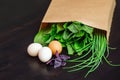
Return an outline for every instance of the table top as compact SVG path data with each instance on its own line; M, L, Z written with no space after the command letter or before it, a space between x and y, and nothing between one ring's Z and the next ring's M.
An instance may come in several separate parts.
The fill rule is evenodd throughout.
M36 34L38 32L40 23L49 5L50 1L51 0L31 0L27 1L23 0L15 1L17 0L13 0L5 1L7 0L4 0L0 1L0 47L0 80L120 80L120 67L112 67L108 65L104 62L98 67L96 71L95 71L86 78L82 77L84 76L84 71L75 72L73 73L69 73L62 69L63 68L54 69L47 66L39 61L38 58L33 58L29 56L28 55L26 50L28 45L33 42L34 37ZM120 0L116 0L117 4L116 6L112 24L111 31L110 35L109 46L117 48L115 49L117 50L112 50L109 55L108 59L112 61L112 62L116 64L120 63L120 33L119 29L120 23Z

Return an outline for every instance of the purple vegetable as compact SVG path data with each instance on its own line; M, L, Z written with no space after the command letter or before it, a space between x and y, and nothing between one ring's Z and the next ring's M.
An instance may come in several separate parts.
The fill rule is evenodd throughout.
M54 66L54 68L58 68L59 67L67 65L66 64L66 62L65 61L69 59L70 59L70 57L66 55L61 54L63 55L59 55L57 51L56 50L56 54L55 57L48 61L46 64L49 64Z
M68 59L70 59L70 57L66 55L59 55L62 60L65 61Z

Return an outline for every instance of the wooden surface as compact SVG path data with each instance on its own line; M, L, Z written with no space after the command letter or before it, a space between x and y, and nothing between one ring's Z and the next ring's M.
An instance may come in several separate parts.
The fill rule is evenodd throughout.
M64 70L60 68L58 69L54 69L47 66L39 61L38 58L33 58L29 56L28 55L26 51L28 45L32 42L33 42L33 39L39 28L40 23L47 8L50 2L50 0L29 0L29 1L22 0L16 1L18 0L3 0L1 1L0 2L0 80L120 80L120 67L112 67L108 65L104 62L99 67L96 71L91 74L86 78L83 78L84 72L84 71L77 72L73 73L69 73ZM109 43L111 47L116 47L117 49L113 51L111 51L109 56L109 60L113 61L113 63L120 63L120 0L117 0L117 5L115 11L115 13L113 19Z

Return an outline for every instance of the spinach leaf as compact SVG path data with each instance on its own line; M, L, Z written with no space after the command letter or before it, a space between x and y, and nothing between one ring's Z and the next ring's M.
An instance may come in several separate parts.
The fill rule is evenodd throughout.
M67 29L68 23L69 22L67 22L63 24L63 28L66 29Z
M56 24L52 24L51 29L49 32L50 35L52 36L56 34L57 30Z
M68 53L69 55L73 55L75 51L74 50L70 44L66 44Z
M57 33L58 33L64 30L64 29L62 25L63 24L58 24L60 23L56 24L57 28Z
M73 33L75 33L79 32L77 28L76 27L77 25L73 23L66 28Z

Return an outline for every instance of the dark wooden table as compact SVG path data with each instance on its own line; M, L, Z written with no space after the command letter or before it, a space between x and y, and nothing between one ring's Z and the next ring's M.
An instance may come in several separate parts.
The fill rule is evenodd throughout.
M108 65L105 63L101 64L97 70L91 74L86 78L83 77L84 71L77 72L73 73L69 73L61 69L62 68L56 69L50 68L39 61L38 58L33 58L29 56L28 55L26 51L28 45L32 42L33 42L34 37L37 32L39 28L40 23L45 13L50 2L50 0L18 0L20 1L14 0L4 0L0 1L0 80L120 80L120 67L112 67ZM109 42L111 47L116 47L117 49L113 51L111 51L109 56L109 60L113 61L113 63L120 63L120 0L117 0L117 5L115 9L115 13L113 19L111 31L110 38Z

